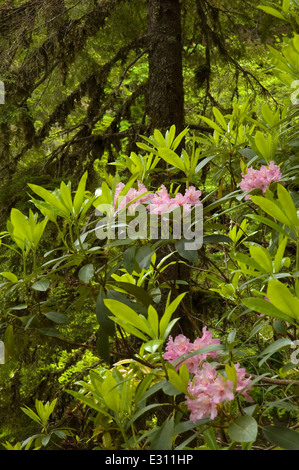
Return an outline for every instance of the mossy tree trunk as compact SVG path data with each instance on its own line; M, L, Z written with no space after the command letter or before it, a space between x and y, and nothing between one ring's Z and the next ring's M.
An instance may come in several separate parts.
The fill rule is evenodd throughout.
M182 63L182 45L181 22L181 7L180 0L148 0L148 32L150 40L149 53L149 74L148 97L147 107L151 125L151 130L157 128L162 132L166 130L173 124L177 127L177 131L181 131L184 126L184 97Z

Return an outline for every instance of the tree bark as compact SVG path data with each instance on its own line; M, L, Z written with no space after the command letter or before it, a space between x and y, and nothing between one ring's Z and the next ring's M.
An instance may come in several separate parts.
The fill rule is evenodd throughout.
M184 98L182 62L181 8L180 0L148 0L148 17L149 51L149 82L147 106L151 132L157 127L163 134L173 123L179 133L184 127Z

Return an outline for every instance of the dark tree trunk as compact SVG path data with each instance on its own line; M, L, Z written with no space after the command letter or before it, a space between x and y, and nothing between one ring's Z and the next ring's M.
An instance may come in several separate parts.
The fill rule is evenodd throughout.
M148 29L150 46L149 47L149 82L147 107L150 120L151 132L157 127L163 134L171 125L175 124L178 133L184 128L184 96L182 66L182 47L181 24L181 9L180 0L148 0Z
M159 129L164 134L171 125L175 125L177 134L184 129L184 96L182 62L181 6L180 0L148 0L148 22L149 44L149 76L147 110L150 121L150 133L152 134L155 129ZM190 270L186 265L175 264L167 268L164 273L168 281L174 286L179 279L189 280ZM188 318L184 309L180 306L177 313L181 318L174 329L174 335L182 332L192 339L194 335L194 329ZM159 259L169 253L168 247L164 246L159 249ZM164 311L168 291L163 294L159 310ZM158 184L164 183L166 176L161 172L158 179ZM184 302L191 314L190 301L187 295ZM178 286L177 293L188 290L188 286ZM160 167L165 163L161 160Z

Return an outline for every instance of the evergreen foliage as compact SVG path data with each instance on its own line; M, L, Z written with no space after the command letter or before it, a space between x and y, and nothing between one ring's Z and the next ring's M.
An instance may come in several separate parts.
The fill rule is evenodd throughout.
M0 216L1 307L0 312L0 444L3 450L256 450L298 450L298 324L299 320L298 117L299 1L291 0L271 2L218 0L139 0L5 0L0 7L0 78L5 86L5 101L0 106L1 211ZM179 221L188 217L196 225L200 208L203 216L202 243L194 249L176 232L177 214L181 209ZM160 214L158 238L148 231L141 233L143 218L136 219L135 206L144 215ZM165 235L170 212L170 231Z

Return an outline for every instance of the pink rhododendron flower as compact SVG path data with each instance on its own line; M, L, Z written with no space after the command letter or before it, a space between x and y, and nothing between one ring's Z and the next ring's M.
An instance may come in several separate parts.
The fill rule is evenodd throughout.
M235 392L242 394L247 401L253 401L248 392L252 386L250 383L250 377L246 379L246 370L240 367L239 363L235 364L236 374L237 378L235 386L233 381L227 379L217 372L217 366L206 361L208 356L214 358L218 355L217 351L212 351L208 353L198 354L192 357L186 359L182 358L180 363L176 365L177 370L184 363L187 367L190 373L194 375L188 386L188 393L185 398L187 407L191 411L190 416L190 420L196 423L198 420L206 418L215 419L218 413L218 405L223 402L233 401ZM214 344L219 344L221 340L212 338L212 335L205 325L202 331L203 334L201 338L196 338L193 343L182 334L178 335L174 340L170 335L165 350L164 359L174 363L180 356L185 355L206 346Z
M193 343L187 338L181 334L176 337L174 341L170 335L165 350L164 359L172 363L182 355L187 354L209 345L221 343L219 339L213 339L210 331L208 331L206 325L202 331L203 334L201 338L196 338ZM210 352L196 355L187 359L184 361L190 373L196 373L202 362L204 360L209 356L213 358L217 357L218 354L217 351L212 351ZM181 363L180 362L177 366L178 369L180 367Z
M201 191L197 190L192 186L188 189L185 190L185 194L178 192L174 198L169 195L164 185L162 185L161 190L157 191L153 198L148 206L149 213L158 214L162 214L173 210L179 207L183 206L187 206L189 210L191 206L202 204L199 198L202 194Z
M199 190L195 190L197 189L193 186L190 186L185 192L185 202L183 203L188 204L195 205L202 204L199 198L202 194L203 193Z
M242 180L240 184L240 188L245 192L247 192L256 189L261 189L264 194L269 186L271 182L278 181L282 175L280 171L280 168L277 164L276 166L272 160L268 166L262 165L260 170L256 170L251 167L247 169L247 173L245 174L242 173ZM250 199L250 195L246 195L245 199Z
M239 392L244 396L246 400L252 402L252 398L247 393L248 389L251 388L250 379L246 379L245 376L246 372L244 368L240 368L239 362L235 366L237 377L236 389L232 380L228 380L218 373L216 367L207 362L204 362L201 369L198 369L193 379L188 386L188 395L186 395L186 405L191 412L190 415L190 420L196 423L197 420L206 418L215 419L218 413L218 409L217 405L224 402L232 401L234 398L234 392Z
M194 350L202 348L211 345L216 344L220 344L220 339L218 338L212 338L212 334L209 330L208 331L206 325L202 330L203 335L200 337L196 338L193 344ZM200 359L204 360L209 356L213 358L217 357L219 352L215 351L211 351L211 352L200 354Z
M126 194L119 203L117 209L120 210L125 208L129 203L129 211L133 213L135 209L138 205L149 201L152 196L144 185L138 182L138 190L134 189L135 188L130 188ZM121 182L117 184L114 197L114 208L116 207L116 203L119 196L125 185ZM130 204L130 202L136 198L139 197L134 203Z
M189 339L187 338L182 334L180 334L173 340L172 336L169 336L169 338L166 346L164 355L164 359L167 360L172 363L173 362L179 357L184 354L186 354L191 351L190 350L191 344Z
M191 412L190 416L190 420L196 423L197 420L209 417L212 420L216 418L218 411L216 406L224 401L230 401L234 399L233 384L234 383L217 374L216 367L211 366L207 361L202 365L202 369L198 371L193 381L189 383L188 390L188 394L191 396L186 395L186 405Z
M138 182L138 190L130 188L127 193L118 204L118 211L124 208L129 204L129 210L133 213L138 204L149 203L147 207L150 213L160 215L172 211L177 208L183 206L189 210L192 206L202 204L200 200L201 192L192 186L188 189L185 190L185 194L178 192L175 197L171 197L164 185L154 194L148 192L147 188L142 184ZM115 209L118 197L125 186L123 182L117 184L114 197L114 207ZM133 200L138 197L140 198L133 203L128 204Z
M254 402L253 401L252 397L246 393L251 389L252 385L250 383L250 378L245 379L246 373L246 372L245 368L240 368L240 364L236 362L235 367L235 368L237 376L237 380L236 391L241 393L246 399L247 401L252 402Z

